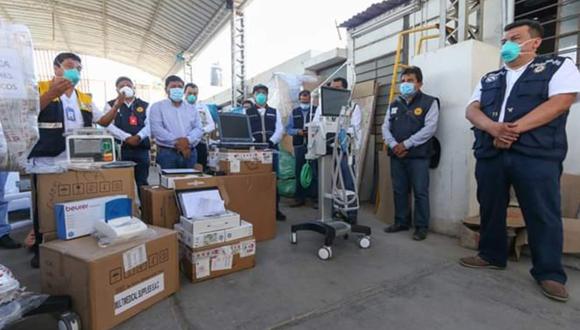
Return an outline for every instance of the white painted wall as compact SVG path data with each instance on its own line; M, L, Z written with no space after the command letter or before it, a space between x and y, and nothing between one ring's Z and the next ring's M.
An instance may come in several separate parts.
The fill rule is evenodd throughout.
M414 58L411 64L421 67L424 75L424 92L439 97L441 101L441 110L438 128L436 135L442 146L441 161L438 168L431 171L431 185L430 189L432 229L445 234L456 235L460 221L466 217L478 214L475 190L474 167L475 161L472 150L473 136L470 123L465 119L465 108L474 88L482 75L497 68L499 64L499 50L493 46L472 40L426 53Z

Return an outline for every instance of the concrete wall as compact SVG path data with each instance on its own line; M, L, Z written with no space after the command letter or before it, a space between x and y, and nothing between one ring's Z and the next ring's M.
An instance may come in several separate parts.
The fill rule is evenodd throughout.
M569 148L568 152L567 157L564 163L564 172L577 175L580 175L580 101L573 105L571 109L567 124L567 129Z
M422 68L424 76L424 92L441 98L441 109L438 130L436 134L442 145L441 161L438 168L431 171L431 217L433 230L446 234L456 235L459 222L466 217L478 214L475 190L474 169L475 160L472 152L473 136L470 123L465 119L465 108L474 88L482 75L497 68L499 64L499 50L492 46L476 41L471 40L459 44L432 51L413 58L412 64Z

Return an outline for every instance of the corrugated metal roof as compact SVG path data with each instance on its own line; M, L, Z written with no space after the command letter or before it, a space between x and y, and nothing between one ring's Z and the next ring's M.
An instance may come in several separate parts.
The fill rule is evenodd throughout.
M365 10L355 15L346 21L340 24L340 27L348 28L348 29L356 27L393 9L400 6L405 5L411 2L411 0L386 0L381 2L373 4Z
M229 19L231 13L226 7L226 0L70 0L66 1L50 0L0 0L0 17L8 21L27 25L31 32L36 49L67 51L102 57L138 67L154 75L161 77L177 71L183 63L177 59L177 54L195 55Z

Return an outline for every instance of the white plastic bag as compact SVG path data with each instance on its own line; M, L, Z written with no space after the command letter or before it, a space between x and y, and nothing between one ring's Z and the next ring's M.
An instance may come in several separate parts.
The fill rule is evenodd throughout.
M37 119L39 111L39 95L34 70L33 48L31 35L27 27L23 25L6 24L0 21L0 170L17 171L24 168L30 151L38 139L38 130Z

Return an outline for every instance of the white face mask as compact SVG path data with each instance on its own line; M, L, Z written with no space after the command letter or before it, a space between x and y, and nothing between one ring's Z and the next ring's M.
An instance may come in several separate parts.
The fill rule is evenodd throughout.
M135 93L133 89L132 88L128 86L124 86L118 91L121 93L125 95L125 97L130 98L134 97Z

